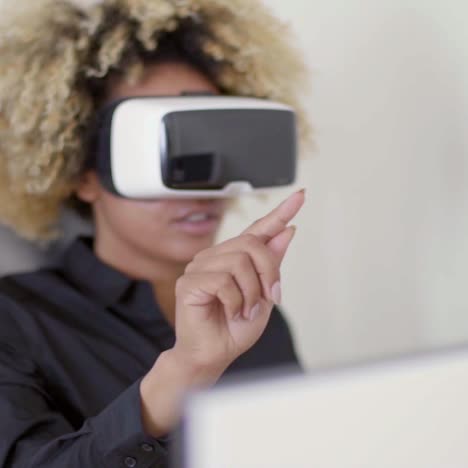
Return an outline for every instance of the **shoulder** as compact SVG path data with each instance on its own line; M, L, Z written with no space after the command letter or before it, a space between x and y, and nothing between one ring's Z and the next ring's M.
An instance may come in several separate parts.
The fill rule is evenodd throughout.
M16 354L36 356L42 351L39 345L42 341L38 339L43 331L43 325L48 306L47 301L54 294L53 290L60 290L60 283L64 281L60 273L53 269L40 269L30 272L8 275L0 277L0 354L4 354L6 350L15 350Z
M25 322L31 313L32 307L29 305L37 305L41 297L46 297L51 289L57 286L60 281L60 275L55 274L54 270L50 269L41 269L36 271L3 276L0 279L0 338L5 338L12 335L17 335L22 327L21 324Z
M295 348L293 337L287 320L281 310L275 306L272 311L270 320L263 334L256 344L236 361L231 367L231 371L276 368L281 367L296 370L301 367Z
M285 315L279 307L275 306L272 311L271 317L266 329L261 339L264 339L264 345L270 349L274 349L277 355L277 359L282 362L286 363L290 361L297 361L296 351L294 345L294 340L290 325Z
M32 316L30 309L27 305L28 301L32 301L27 289L23 281L31 275L35 278L38 273L8 275L0 278L0 373L2 378L11 373L18 371L25 374L33 374L36 370L36 365L33 356L37 356L25 326Z
M0 277L0 303L4 301L11 301L22 304L31 300L38 294L43 295L50 288L56 286L64 280L56 269L49 268L23 273L19 273Z
M271 317L268 326L272 331L285 334L290 336L290 326L288 321L281 309L275 306L272 311Z
M11 275L0 278L0 348L4 348L8 342L18 344L24 339L18 323L18 317L20 317L22 313L22 295L19 288L17 289L14 285L15 283L10 279L17 275Z

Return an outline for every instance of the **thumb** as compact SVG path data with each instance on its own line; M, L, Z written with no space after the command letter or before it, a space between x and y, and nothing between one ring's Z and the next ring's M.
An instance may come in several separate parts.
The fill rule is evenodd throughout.
M276 255L280 263L281 263L291 242L295 235L297 227L293 225L288 227L275 236L267 243L267 247L273 251Z

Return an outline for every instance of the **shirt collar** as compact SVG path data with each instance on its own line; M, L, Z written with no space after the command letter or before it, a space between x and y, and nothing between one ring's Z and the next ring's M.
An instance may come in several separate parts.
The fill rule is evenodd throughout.
M62 266L65 273L69 280L85 292L90 294L102 301L107 306L117 303L123 295L133 283L132 279L101 261L95 254L93 250L93 238L83 236L76 239L68 248L65 252L62 259Z

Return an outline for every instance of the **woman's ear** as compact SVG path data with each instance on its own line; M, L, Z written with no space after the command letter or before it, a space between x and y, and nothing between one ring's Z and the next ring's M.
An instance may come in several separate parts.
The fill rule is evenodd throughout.
M79 183L76 192L76 196L82 201L87 203L92 204L97 201L100 195L102 189L96 173L92 170L88 170L81 175Z

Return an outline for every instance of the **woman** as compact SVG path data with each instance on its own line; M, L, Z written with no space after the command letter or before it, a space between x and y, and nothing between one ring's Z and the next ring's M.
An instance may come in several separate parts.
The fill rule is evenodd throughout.
M17 3L5 12L0 43L0 112L0 217L20 234L38 241L51 236L60 207L68 203L83 213L91 211L95 233L93 239L78 239L66 252L60 267L4 278L0 287L0 463L1 467L60 467L167 466L167 436L179 422L181 400L189 389L214 385L222 376L231 371L297 363L289 329L275 304L281 303L279 267L295 232L288 224L304 203L304 192L297 192L238 236L213 247L215 235L227 206L221 200L127 200L108 193L87 164L86 138L96 111L107 103L122 97L207 92L266 97L294 104L294 92L303 69L283 39L281 26L258 4L247 1L106 0L93 7L81 8L68 0Z

